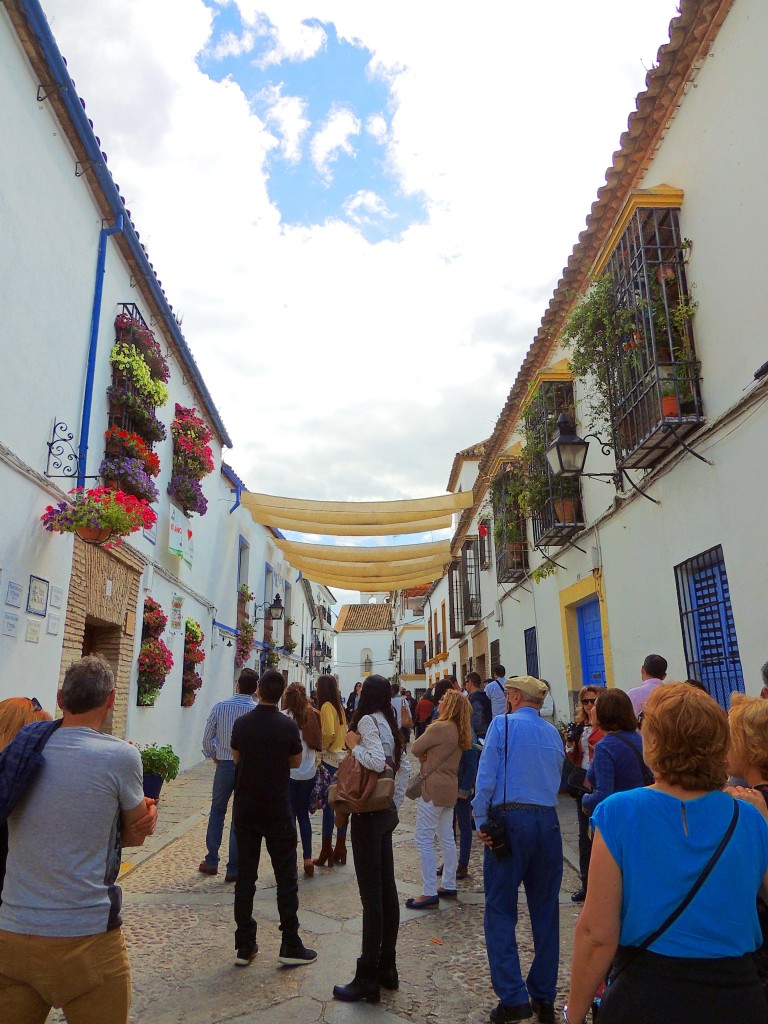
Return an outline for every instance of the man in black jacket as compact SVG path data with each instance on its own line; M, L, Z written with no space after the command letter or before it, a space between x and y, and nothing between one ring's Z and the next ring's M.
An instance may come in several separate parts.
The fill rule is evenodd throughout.
M276 894L282 938L278 960L284 965L297 966L314 962L318 954L304 946L299 936L297 863L296 859L297 837L289 796L290 769L299 767L302 759L302 745L300 733L294 721L279 711L278 704L285 688L285 679L277 670L267 670L260 678L258 688L259 705L235 721L232 732L231 747L237 767L233 812L238 851L238 870L234 898L236 966L248 966L258 951L256 940L257 925L253 917L253 903L263 839L270 857L276 880Z

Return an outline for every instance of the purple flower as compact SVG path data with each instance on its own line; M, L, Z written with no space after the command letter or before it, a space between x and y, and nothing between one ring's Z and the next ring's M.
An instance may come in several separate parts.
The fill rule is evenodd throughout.
M139 498L143 498L151 503L157 501L159 497L159 493L150 476L147 474L143 460L124 456L117 456L104 459L99 469L99 473L105 481L115 479L123 490Z
M207 500L203 494L200 482L186 472L180 470L172 475L168 488L168 492L182 507L185 513L190 512L195 512L203 516L207 510Z

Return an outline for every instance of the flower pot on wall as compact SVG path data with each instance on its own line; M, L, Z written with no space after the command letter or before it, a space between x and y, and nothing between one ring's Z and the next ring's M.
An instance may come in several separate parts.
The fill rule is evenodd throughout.
M102 544L107 542L112 536L112 529L102 529L98 527L79 526L76 531L77 535L84 543L95 544Z
M553 507L556 520L561 523L573 523L577 521L577 499L572 497L562 497L553 500Z
M678 418L680 415L680 409L678 400L675 395L666 395L661 398L662 414L663 418Z

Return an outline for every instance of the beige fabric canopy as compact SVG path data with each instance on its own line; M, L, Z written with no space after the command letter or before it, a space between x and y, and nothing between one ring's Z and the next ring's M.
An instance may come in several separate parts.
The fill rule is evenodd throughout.
M472 492L461 492L428 498L397 501L369 502L342 502L308 501L242 491L240 499L257 523L282 530L333 536L390 536L409 533L421 533L451 527L453 515L472 505ZM313 544L277 538L275 542L291 565L313 581L338 588L368 592L394 590L440 579L451 560L450 541L444 541L400 546L356 547L351 545Z
M248 508L256 522L282 530L336 536L385 536L431 531L450 527L452 514L472 505L472 491L427 498L378 502L327 502L287 498L244 491L241 495L241 504Z

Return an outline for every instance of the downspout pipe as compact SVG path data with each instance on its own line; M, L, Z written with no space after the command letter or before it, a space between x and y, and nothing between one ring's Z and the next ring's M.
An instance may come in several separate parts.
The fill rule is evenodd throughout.
M108 228L102 228L100 232L96 271L85 387L78 448L78 468L77 485L80 489L85 485L87 457L98 340L108 237L116 233L122 233L124 221L123 215L119 214L114 225Z

